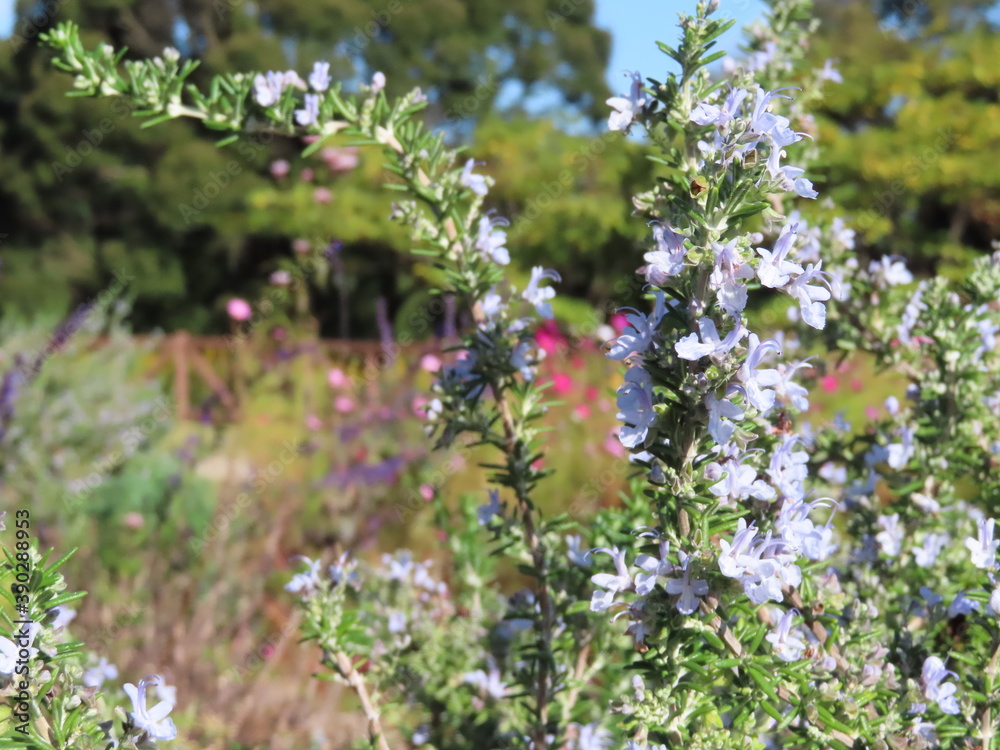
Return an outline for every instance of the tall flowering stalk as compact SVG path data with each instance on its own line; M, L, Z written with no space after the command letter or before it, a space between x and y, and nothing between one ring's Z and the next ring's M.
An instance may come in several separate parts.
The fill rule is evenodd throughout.
M620 508L599 511L577 534L566 515L544 520L535 506L544 394L533 378L539 356L531 326L550 315L556 273L537 267L518 289L507 278L506 222L487 208L492 178L414 119L424 103L419 91L389 102L381 74L352 97L331 80L322 62L304 79L294 71L217 77L204 92L183 83L195 66L170 49L155 60L120 63L122 53L107 47L86 51L73 25L61 25L45 37L81 95L127 96L152 123L186 115L226 134L221 144L258 129L315 138L307 153L340 132L383 150L399 196L391 216L410 228L414 252L430 259L440 292L455 300L471 322L439 380L427 415L439 446L467 439L496 448L487 503L435 509L456 561L448 581L403 551L369 567L344 554L331 565L309 560L287 587L302 598L305 637L321 646L324 663L360 696L372 745L388 747L387 716L412 744L445 747L609 748L619 739L632 749L655 745L719 748L995 747L1000 641L994 511L1000 450L999 257L985 258L958 289L939 279L918 283L891 254L863 265L854 253L854 233L817 191L807 170L819 151L807 105L840 76L831 60L818 70L801 70L812 22L807 0L770 0L766 25L756 27L745 63L724 61L725 78L714 81L707 67L725 55L711 48L732 22L716 20L714 0L681 19L680 44L660 47L681 69L662 81L631 74L629 91L610 100L610 129L644 129L662 169L656 186L632 201L651 231L643 268L650 307L627 311L628 326L606 353L627 366L618 397L620 438L636 469ZM843 354L861 349L910 378L909 407L893 396L867 433L855 434L843 420L813 427L800 416L809 409L810 358L790 357L796 349L822 344ZM751 323L756 302L783 298L801 334L768 336ZM494 587L501 552L532 584L506 597ZM483 529L494 543L492 556L482 548Z

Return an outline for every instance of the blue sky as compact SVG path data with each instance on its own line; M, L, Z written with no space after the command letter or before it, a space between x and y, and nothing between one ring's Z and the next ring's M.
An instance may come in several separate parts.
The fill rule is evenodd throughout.
M677 17L680 12L693 12L695 0L597 0L597 25L611 31L613 42L612 53L608 73L608 82L614 92L625 91L626 82L622 72L626 70L638 70L642 75L662 79L664 73L673 62L657 49L656 42L661 41L673 45L677 38ZM743 27L762 16L765 7L760 0L722 0L719 14L737 18L737 24L721 38L717 47L733 54L737 53Z
M656 47L656 41L674 42L677 33L676 24L678 12L692 12L695 0L597 0L597 24L611 31L613 39L612 54L608 72L608 80L613 90L617 91L626 84L621 74L625 70L638 70L645 76L662 77L666 64L670 62ZM763 6L761 0L722 0L722 11L738 19L737 25L721 39L720 48L734 53L740 40L740 29L762 14ZM13 23L14 0L0 0L0 37L9 37Z

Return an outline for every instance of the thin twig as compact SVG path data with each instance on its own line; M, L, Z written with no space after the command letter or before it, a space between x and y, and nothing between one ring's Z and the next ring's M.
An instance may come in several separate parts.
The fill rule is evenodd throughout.
M381 750L390 750L380 723L379 714L372 701L362 676L357 672L349 656L343 652L336 652L335 657L337 667L343 677L354 690L358 696L367 721L369 736L372 742Z

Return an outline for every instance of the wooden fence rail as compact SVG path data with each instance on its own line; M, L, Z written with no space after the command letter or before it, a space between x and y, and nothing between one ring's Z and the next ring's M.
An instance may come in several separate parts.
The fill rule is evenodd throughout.
M273 348L263 351L250 340L229 336L195 336L183 330L156 339L156 358L151 373L158 375L166 375L171 385L176 413L180 419L196 419L200 416L192 407L192 393L196 377L211 392L213 400L223 407L229 419L237 420L245 394L247 357L260 358L265 368L274 367L282 358L281 353L313 357L318 363L331 361L347 368L359 368L375 377L398 357L410 362L428 353L441 354L446 343L438 339L406 345L393 345L389 351L378 341L316 339L300 342L283 350ZM149 337L137 336L140 341Z

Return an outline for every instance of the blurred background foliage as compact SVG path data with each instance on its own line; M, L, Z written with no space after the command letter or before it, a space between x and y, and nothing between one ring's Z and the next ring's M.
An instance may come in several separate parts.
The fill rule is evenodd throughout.
M14 35L0 47L0 254L0 308L3 314L66 313L110 285L116 272L130 274L131 324L136 331L187 329L206 334L226 330L225 302L234 295L257 300L267 293L269 276L295 258L294 245L342 242L335 280L310 280L308 304L324 335L372 339L377 333L376 304L383 299L396 332L406 329L406 313L423 300L427 286L407 256L405 237L385 220L390 204L378 158L352 153L343 142L303 160L301 142L247 138L219 150L196 124L179 123L143 130L130 118L128 102L65 98L70 80L50 67L33 39L58 19L80 22L86 41L128 45L132 56L152 56L169 44L202 61L195 83L219 71L294 67L303 73L319 58L334 62L333 74L351 85L382 69L393 92L421 85L430 97L429 119L457 139L471 139L472 153L498 181L489 203L511 220L512 254L522 273L543 262L563 275L561 319L579 325L600 322L613 306L634 301L627 283L647 230L630 216L628 198L655 170L636 141L618 145L604 127L610 35L595 26L593 0L390 0L382 5L353 0L247 2L243 0L82 0L70 3L18 3ZM815 116L825 157L815 181L854 221L863 248L874 254L903 253L925 269L956 275L1000 233L1000 43L995 2L968 0L818 0L819 32L812 51L816 67L833 58L846 82L829 86Z

